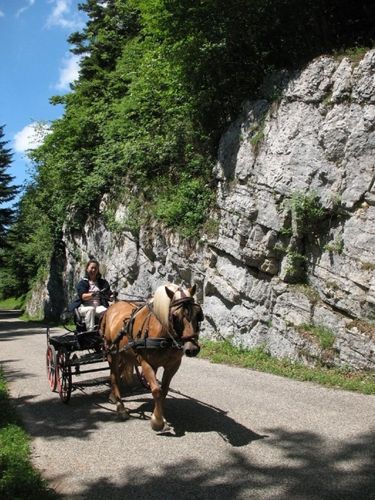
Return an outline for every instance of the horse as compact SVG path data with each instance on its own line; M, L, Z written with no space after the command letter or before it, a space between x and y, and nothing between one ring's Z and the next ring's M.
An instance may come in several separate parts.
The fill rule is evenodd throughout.
M166 421L164 417L164 401L168 393L171 380L178 370L184 354L189 357L196 357L201 349L198 340L200 323L203 319L202 307L193 299L197 287L183 288L174 284L168 283L157 288L153 297L148 301L141 303L126 301L118 301L111 305L104 314L99 328L104 338L104 343L110 368L110 380L111 384L110 401L116 404L118 414L125 419L129 418L129 414L122 401L119 386L121 374L126 384L131 385L133 378L134 368L142 367L142 375L145 379L151 391L154 401L154 407L151 419L151 426L154 431L162 431L166 425ZM161 367L164 369L162 379L160 384L156 377L157 370Z

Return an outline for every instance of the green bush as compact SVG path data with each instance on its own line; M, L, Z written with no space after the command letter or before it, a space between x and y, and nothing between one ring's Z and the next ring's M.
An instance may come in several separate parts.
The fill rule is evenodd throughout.
M189 237L198 235L205 220L205 215L213 199L213 193L204 183L203 179L190 179L186 175L184 180L174 188L170 187L158 200L156 204L155 215L168 226L178 228L183 236Z
M318 224L326 214L325 210L321 205L318 195L315 193L294 193L291 199L291 206L292 212L295 216L296 223L301 234L305 234L310 233L314 234L319 231Z

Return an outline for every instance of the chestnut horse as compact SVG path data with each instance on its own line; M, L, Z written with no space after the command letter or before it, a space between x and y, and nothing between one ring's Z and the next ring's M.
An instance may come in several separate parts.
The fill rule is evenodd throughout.
M123 301L116 302L109 307L103 317L100 328L106 346L110 368L111 386L110 401L116 403L118 413L125 418L130 417L122 401L119 387L120 375L124 377L125 383L130 384L133 378L134 366L141 366L143 375L149 386L154 399L154 408L151 418L151 428L157 432L164 429L166 422L164 417L163 404L168 392L171 380L180 366L183 354L192 357L199 353L200 347L198 343L199 329L199 324L203 319L202 307L194 301L195 285L191 288L185 289L173 284L167 284L158 288L150 301L142 303ZM156 376L157 371L162 366L164 370L160 386Z

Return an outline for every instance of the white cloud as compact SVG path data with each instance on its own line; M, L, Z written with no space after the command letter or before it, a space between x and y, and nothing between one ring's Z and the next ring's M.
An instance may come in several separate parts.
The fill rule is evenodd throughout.
M27 4L23 7L16 11L16 17L18 17L24 13L27 10L34 5L35 1L36 0L27 0Z
M53 6L52 11L47 20L47 27L50 28L55 27L55 26L67 29L79 29L83 27L83 23L80 16L78 12L73 12L72 5L72 0L50 0L50 2Z
M72 55L62 60L62 66L60 69L59 81L55 86L56 89L61 90L69 90L69 84L73 82L78 79L79 74L79 70L80 56L76 55Z
M15 151L19 153L23 153L36 148L42 144L45 138L50 132L50 126L46 123L37 122L33 122L25 127L14 136L14 147Z
M4 17L5 16L3 12L0 10L0 17Z

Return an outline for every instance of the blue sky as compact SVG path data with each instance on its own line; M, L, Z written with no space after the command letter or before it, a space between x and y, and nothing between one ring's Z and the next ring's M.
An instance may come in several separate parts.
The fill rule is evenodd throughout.
M47 123L61 116L63 111L62 106L53 106L48 102L51 96L69 93L69 83L77 79L79 59L69 52L68 37L72 32L83 29L85 16L78 8L78 4L83 0L0 0L0 43L1 47L0 68L0 124L4 125L5 139L13 153L12 165L7 172L15 177L14 183L21 185L29 178L31 165L25 153L38 144L38 136L35 132L35 124L42 122Z

